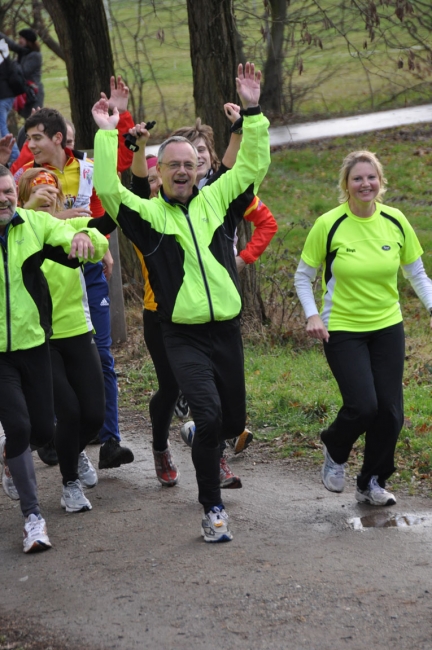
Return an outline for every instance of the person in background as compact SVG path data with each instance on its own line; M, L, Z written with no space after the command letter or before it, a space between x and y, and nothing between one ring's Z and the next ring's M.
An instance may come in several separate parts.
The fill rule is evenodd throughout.
M317 219L306 240L295 276L295 286L307 319L306 331L308 335L323 341L325 354L342 396L343 404L335 420L321 433L324 455L322 480L325 487L332 492L342 492L345 487L345 465L355 442L365 432L365 447L363 464L357 478L356 501L376 506L390 506L396 503L396 497L386 489L386 482L395 470L394 457L397 440L404 421L402 385L405 351L405 339L398 290L398 272L399 266L428 310L432 311L432 283L425 273L421 257L423 251L412 227L405 216L397 209L381 202L386 189L386 181L381 164L375 154L368 151L354 151L344 159L339 175L340 205ZM322 266L322 306L319 314L314 298L312 284L320 266Z
M26 121L25 126L29 149L35 158L15 173L16 183L26 169L42 165L55 173L61 182L65 196L65 209L55 216L63 219L84 216L101 217L105 212L93 188L93 161L87 158L86 154L66 147L67 129L64 119L56 109L45 108L32 114ZM121 440L118 423L118 389L113 356L110 349L111 343L108 279L112 269L113 259L108 251L102 263L85 265L84 272L90 309L91 319L96 331L95 340L101 359L104 374L106 398L106 415L104 424L99 434L101 444L98 469L116 468L134 461L133 451L120 444ZM128 101L124 99L124 85L120 77L117 84L113 76L111 84L110 106L120 109L125 129L134 121L126 110ZM49 449L37 451L46 464L56 464L55 450L52 445ZM129 158L130 153L123 144Z
M2 138L10 134L7 122L9 113L12 109L13 104L16 93L10 84L11 67L9 55L9 47L4 39L0 37L0 135ZM11 146L8 158L5 163L12 162L18 158L19 154L19 150L14 140Z
M39 44L37 41L38 36L34 30L29 28L24 28L19 31L19 37L18 44L0 31L0 38L4 39L8 45L10 50L18 54L18 63L21 68L24 78L29 86L31 95L34 99L29 100L28 97L24 106L19 112L22 117L26 118L31 114L32 109L41 108L44 104L44 90L41 78L42 76L42 57Z
M89 441L95 436L103 425L105 413L105 396L102 369L98 352L93 340L93 325L90 318L85 282L81 268L68 268L46 259L41 268L47 280L53 307L50 349L54 396L54 408L56 416L55 445L63 481L61 504L67 512L82 512L92 509L91 503L83 492L83 487L93 488L98 482L97 473L84 450ZM54 216L63 210L64 200L61 186L55 174L43 168L31 168L21 176L18 187L18 203L27 210L44 211ZM107 238L93 230L92 235L98 254L94 258L102 258L108 247ZM87 227L88 217L68 221L74 228Z

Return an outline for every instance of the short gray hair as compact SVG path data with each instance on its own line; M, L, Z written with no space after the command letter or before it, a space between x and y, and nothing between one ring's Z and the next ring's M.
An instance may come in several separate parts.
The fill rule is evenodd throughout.
M15 181L14 177L9 168L5 166L2 164L0 164L0 177L10 176L12 179L15 186Z
M161 164L163 156L165 149L169 144L174 143L187 143L193 150L198 160L198 153L196 147L187 138L180 136L171 136L164 141L160 146L158 152L157 159L158 157L158 164Z

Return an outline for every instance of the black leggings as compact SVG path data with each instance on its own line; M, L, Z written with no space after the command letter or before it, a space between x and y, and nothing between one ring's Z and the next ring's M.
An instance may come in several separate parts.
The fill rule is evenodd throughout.
M54 409L57 420L55 436L55 443L64 486L69 481L75 481L78 477L78 457L90 440L96 436L103 425L105 414L105 394L102 370L99 354L91 332L63 339L51 339L50 343L54 393Z
M20 456L29 446L30 442L39 448L52 439L54 430L54 416L52 382L49 347L48 343L34 348L0 353L0 418L6 437L6 455L8 459Z
M149 407L153 437L153 446L156 451L166 451L169 434L169 429L179 394L179 388L175 377L171 369L165 349L159 317L156 311L144 309L143 314L144 339L154 365L158 382L158 389L151 399Z
M324 349L330 368L338 383L343 400L343 405L333 423L321 434L321 438L327 447L331 457L336 463L341 464L347 461L353 445L360 436L365 433L365 450L363 466L357 478L358 487L362 490L366 489L371 477L378 476L378 482L384 488L386 479L394 472L394 453L398 437L403 424L403 402L402 383L405 351L404 324L400 323L390 327L370 332L352 332L338 331L330 332L329 342L324 344Z
M239 436L245 428L246 412L243 349L238 318L229 321L213 322L200 325L185 325L161 322L166 353L177 382L186 398L193 414L196 427L192 450L192 459L195 467L199 493L199 500L206 512L212 507L221 503L220 479L220 441Z

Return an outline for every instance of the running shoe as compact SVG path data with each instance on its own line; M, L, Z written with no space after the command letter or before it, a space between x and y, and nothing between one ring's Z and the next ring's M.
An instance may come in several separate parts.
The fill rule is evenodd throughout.
M366 490L360 490L357 486L355 497L358 502L376 506L390 506L396 504L396 499L394 495L383 488L378 483L378 476L374 475L370 480Z
M185 397L182 392L180 393L174 410L175 415L181 419L185 419L190 415L190 411L189 406Z
M229 524L228 522L229 518L222 504L219 506L215 506L207 513L203 517L202 522L201 533L205 542L209 542L211 543L232 541L233 536L229 528Z
M0 464L2 467L2 483L3 489L5 493L10 499L15 500L19 500L19 496L9 469L7 465L5 448L6 438L3 433L0 437Z
M85 496L79 479L67 482L66 486L63 486L63 493L61 499L61 506L68 512L82 512L91 510L92 508L90 501Z
M232 439L228 439L227 442L233 450L236 455L243 451L249 446L253 439L253 434L249 430L245 429L242 434Z
M196 427L194 421L189 421L182 425L180 430L181 436L184 442L190 447L192 447Z
M95 469L93 465L84 450L79 454L78 461L78 476L81 483L83 487L91 488L97 485L98 481L98 477Z
M323 444L324 460L321 472L322 480L325 487L330 491L339 493L343 492L345 485L345 464L338 464L334 462L329 453L325 444Z
M235 489L242 488L242 483L240 477L236 476L233 472L229 466L227 461L225 457L220 458L220 485L221 489Z
M162 485L169 487L175 486L178 482L180 474L172 458L171 452L168 444L167 450L161 452L153 450L154 459L156 474L159 481Z
M99 456L99 463L98 465L99 469L117 468L124 464L132 463L134 459L134 454L129 448L121 446L118 440L114 438L111 438L101 445Z
M37 449L37 453L39 457L45 464L50 466L54 466L58 464L58 458L53 439L52 441L43 446Z
M25 519L23 533L23 549L25 553L39 552L50 549L52 546L48 537L47 532L46 523L40 514L31 514Z

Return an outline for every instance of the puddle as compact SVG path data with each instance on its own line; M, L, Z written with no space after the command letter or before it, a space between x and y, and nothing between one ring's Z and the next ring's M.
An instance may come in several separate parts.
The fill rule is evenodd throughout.
M363 530L366 528L382 528L389 527L404 528L422 525L427 527L432 526L432 514L417 515L411 514L399 514L383 512L377 512L361 517L357 517L349 519L348 522L354 530Z

